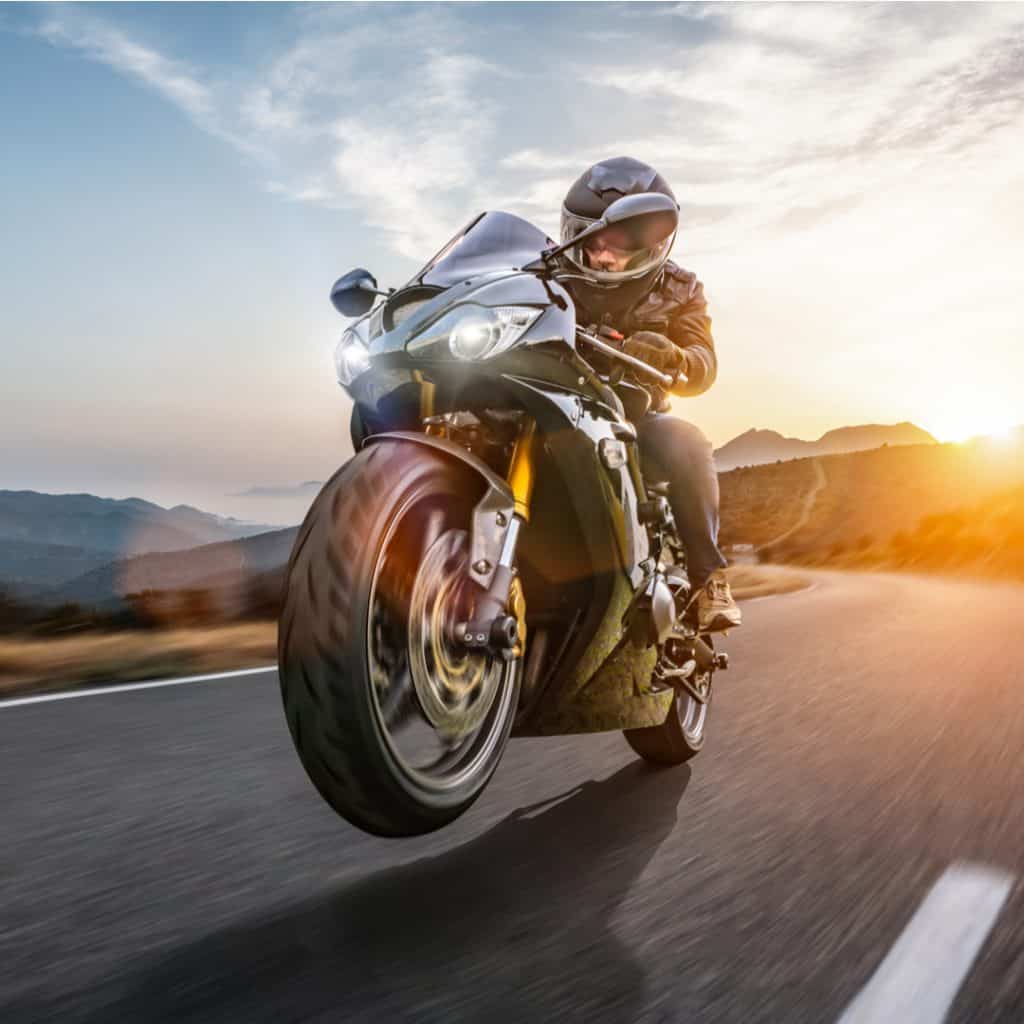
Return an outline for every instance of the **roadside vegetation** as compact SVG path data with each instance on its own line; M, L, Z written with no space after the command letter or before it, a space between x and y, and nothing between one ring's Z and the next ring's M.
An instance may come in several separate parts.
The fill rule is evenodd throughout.
M272 664L276 659L276 624L271 621L149 631L86 632L60 636L10 635L0 637L0 697L32 691L84 685L182 676Z
M108 611L66 602L56 607L41 607L0 594L0 694L5 695L51 687L174 676L259 666L275 661L279 580L261 575L250 580L240 601L227 606L221 593L209 588L141 592L129 595L123 606Z

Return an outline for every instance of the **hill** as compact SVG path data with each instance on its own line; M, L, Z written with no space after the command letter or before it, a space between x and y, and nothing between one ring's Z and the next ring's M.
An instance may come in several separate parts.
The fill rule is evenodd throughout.
M715 463L721 473L740 466L751 466L814 456L853 452L889 446L936 444L936 438L910 422L889 425L864 425L839 428L827 432L814 441L786 437L773 430L750 429L715 451Z
M53 586L113 560L149 552L186 550L205 544L238 539L268 531L272 527L213 515L183 504L168 509L139 498L109 499L87 494L46 494L33 491L0 490L0 585L23 590L43 586Z
M1009 574L1024 569L1016 554L1024 513L1020 506L1024 489L1024 440L1015 444L979 440L973 443L894 447L733 470L722 475L722 544L753 544L767 560L812 564L865 565L984 568L985 573ZM815 484L820 466L825 483L817 492L804 525L778 541L799 518L805 499Z
M0 539L0 587L15 595L29 596L59 585L100 566L111 559L112 553L103 551L93 551L67 545L49 544Z
M272 574L287 562L298 529L294 527L270 531L238 540L201 546L183 552L153 553L111 561L68 582L45 595L46 603L53 604L72 602L86 606L107 607L118 605L128 595L150 590L179 592L199 588L215 591L229 604L235 604L241 591L262 575Z
M267 531L270 527L211 514L186 505L179 505L169 509L138 498L118 499L102 498L89 494L48 494L32 491L0 490L0 539L54 545L66 545L86 550L113 552L125 555L154 551L178 550L212 542L239 538Z

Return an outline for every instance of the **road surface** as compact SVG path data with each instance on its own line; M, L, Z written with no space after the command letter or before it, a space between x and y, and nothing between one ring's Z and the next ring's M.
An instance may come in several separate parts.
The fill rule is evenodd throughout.
M413 841L379 841L350 829L320 801L300 769L285 728L273 674L0 708L0 1021L215 1021L784 1021L939 1020L949 999L953 1023L1024 1021L1024 732L1024 588L895 576L818 574L813 590L745 605L746 625L727 639L734 668L719 678L708 749L687 769L647 771L617 734L513 742L489 790L467 816L445 832Z

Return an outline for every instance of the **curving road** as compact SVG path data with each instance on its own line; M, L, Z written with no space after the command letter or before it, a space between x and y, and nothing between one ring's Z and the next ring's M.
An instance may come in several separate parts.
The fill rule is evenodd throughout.
M746 625L727 639L734 668L719 678L709 749L689 769L652 772L639 765L618 735L513 742L489 792L456 827L417 841L386 842L361 835L333 816L308 784L289 745L273 674L0 708L0 1021L211 1021L836 1021L854 1002L954 862L1003 872L1009 897L992 905L992 924L979 927L979 957L949 982L952 1022L1024 1021L1024 898L1013 880L1024 875L1024 588L880 575L819 574L814 590L746 605ZM935 896L920 924L910 966L925 974L915 982L898 963L874 1008L856 1020L932 1020L884 1009L895 991L920 1009L950 910ZM977 900L952 900L955 913L978 916Z

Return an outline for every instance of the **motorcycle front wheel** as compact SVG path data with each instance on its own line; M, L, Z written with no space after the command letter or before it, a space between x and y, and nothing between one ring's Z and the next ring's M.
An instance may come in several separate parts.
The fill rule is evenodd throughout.
M458 817L478 798L496 768L507 741L517 704L520 661L459 647L453 626L471 616L473 591L468 575L470 516L480 488L472 474L446 457L408 442L384 441L364 448L324 486L301 527L289 562L278 640L279 675L287 722L303 767L322 796L345 819L369 833L384 836L409 836L434 831Z

